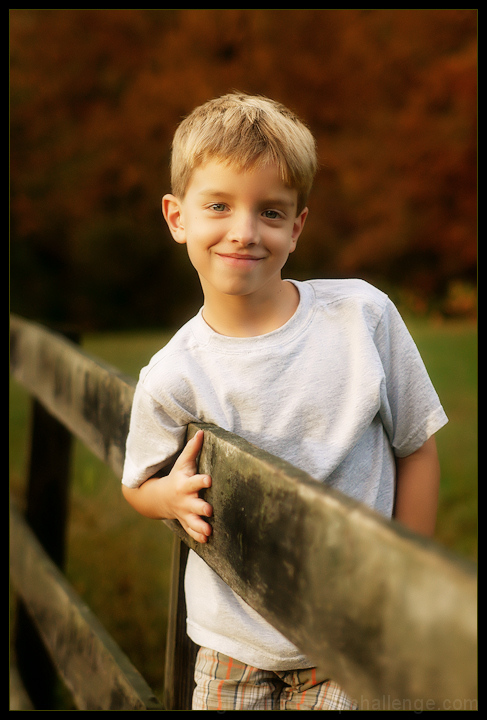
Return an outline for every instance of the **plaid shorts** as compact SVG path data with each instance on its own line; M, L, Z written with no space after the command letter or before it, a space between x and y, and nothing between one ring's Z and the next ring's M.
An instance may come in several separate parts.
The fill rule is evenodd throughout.
M358 707L341 689L334 681L318 676L316 668L311 668L293 671L265 671L246 665L215 651L205 648L200 648L197 655L195 669L195 677L196 687L194 691L192 709L198 710L354 710Z

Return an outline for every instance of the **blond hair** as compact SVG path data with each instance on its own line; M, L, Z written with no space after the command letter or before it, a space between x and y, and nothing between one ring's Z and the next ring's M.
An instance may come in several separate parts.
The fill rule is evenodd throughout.
M240 170L276 163L284 183L298 192L298 214L305 206L317 167L317 157L315 140L306 125L292 112L283 105L268 98L237 93L232 93L209 101L197 108L181 122L174 135L171 162L171 181L173 194L181 198L185 195L192 174L197 167L210 160L222 161Z

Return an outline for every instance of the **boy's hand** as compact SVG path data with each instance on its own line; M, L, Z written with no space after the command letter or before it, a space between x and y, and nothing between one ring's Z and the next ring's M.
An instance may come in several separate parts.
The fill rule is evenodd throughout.
M210 476L196 473L196 459L202 446L204 435L203 431L199 431L187 444L167 476L155 476L147 480L139 488L130 488L122 485L122 490L125 498L138 512L147 517L158 519L177 519L188 534L197 542L205 543L210 535L212 530L211 526L202 518L212 516L212 506L198 496L199 491L212 485Z
M201 516L212 517L212 506L198 496L199 491L212 485L210 476L202 474L197 474L196 460L202 446L204 436L204 432L200 430L187 444L178 458L169 474L165 480L172 485L171 499L168 504L171 508L173 518L177 519L188 534L198 542L205 543L211 533L211 527Z

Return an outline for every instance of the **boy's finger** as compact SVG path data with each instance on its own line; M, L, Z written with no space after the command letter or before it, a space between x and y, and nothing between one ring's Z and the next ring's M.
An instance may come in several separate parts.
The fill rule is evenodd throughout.
M200 517L212 517L213 510L211 505L205 501L199 500L197 505L195 507L195 513Z
M198 431L194 437L186 444L175 464L175 467L181 468L186 467L195 467L198 454L201 449L204 437L204 431Z
M198 542L203 543L207 542L208 538L212 534L212 529L210 525L203 520L201 521L199 517L195 517L190 524L183 525L186 532L194 539Z
M187 479L186 484L186 491L189 493L194 493L200 490L208 488L211 486L211 477L208 475L200 474L196 474Z

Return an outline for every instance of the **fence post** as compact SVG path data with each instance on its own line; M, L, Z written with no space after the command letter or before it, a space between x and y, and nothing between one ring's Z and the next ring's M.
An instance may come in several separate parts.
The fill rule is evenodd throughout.
M67 519L67 503L72 443L72 436L68 429L52 416L38 400L32 399L29 463L27 474L26 520L49 555L59 568L63 568L65 557L65 538ZM38 632L23 603L19 600L17 606L15 634L15 646L17 667L27 691L36 709L52 709L57 681L57 674ZM69 332L70 339L77 341L79 336Z
M189 549L185 543L180 540L178 536L174 535L173 544L167 637L166 642L165 676L164 687L164 704L166 710L191 710L194 681L194 669L197 647L188 636L186 630L186 608L184 590L184 576Z

